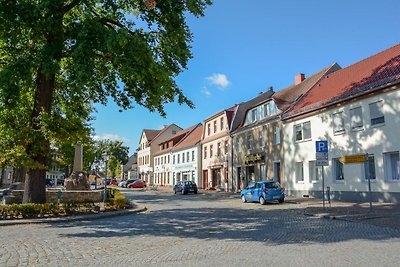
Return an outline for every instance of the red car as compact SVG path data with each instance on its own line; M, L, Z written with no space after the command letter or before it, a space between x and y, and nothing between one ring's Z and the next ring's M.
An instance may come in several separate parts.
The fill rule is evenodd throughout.
M112 178L109 183L109 185L117 185L117 180L114 178Z
M127 185L127 188L145 188L146 186L146 182L142 180L135 180L134 182Z

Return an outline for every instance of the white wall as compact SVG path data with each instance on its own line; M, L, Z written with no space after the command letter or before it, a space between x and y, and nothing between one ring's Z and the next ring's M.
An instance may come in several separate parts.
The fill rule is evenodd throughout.
M374 154L375 158L376 181L372 182L372 191L381 193L390 192L400 192L400 181L387 181L385 177L383 153L400 150L400 91L396 90L388 93L377 95L357 101L305 118L300 119L289 123L285 123L283 131L284 141L283 139L285 162L285 175L287 182L286 186L289 191L293 190L304 193L308 191L317 191L322 189L321 181L313 182L309 180L309 160L315 160L315 141L320 140L328 140L329 144L329 166L325 167L325 186L330 186L332 190L337 191L337 195L341 192L364 192L368 191L368 184L364 178L364 166L360 163L348 164L344 165L344 181L335 181L332 165L332 158L338 158L343 156L366 153ZM385 120L383 125L375 126L371 126L369 104L383 99L383 109ZM294 125L308 121L311 122L312 135L311 140L300 142L295 142L294 131ZM351 130L349 110L358 106L362 106L363 122L363 128L357 131ZM332 114L342 110L344 121L344 133L340 134L334 134L333 127ZM304 182L296 182L295 175L295 162L303 162L304 170Z

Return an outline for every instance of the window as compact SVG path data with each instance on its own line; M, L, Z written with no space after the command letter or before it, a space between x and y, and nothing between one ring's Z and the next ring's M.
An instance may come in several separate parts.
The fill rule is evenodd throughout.
M296 162L295 165L296 170L295 168L296 181L298 182L302 182L304 181L304 177L303 162Z
M210 159L213 155L213 145L210 145Z
M333 173L335 181L342 181L344 180L343 167L343 163L340 162L338 158L334 158L336 159L333 159Z
M274 127L273 140L274 144L280 144L280 128L278 127Z
M161 159L161 166L163 163L163 157L159 158Z
M238 136L236 139L236 150L237 152L241 152L241 148L240 139Z
M173 155L173 164L175 164L175 155Z
M190 153L188 150L187 152L186 159L188 163L190 160Z
M309 161L309 180L312 181L319 181L319 178L321 175L319 166L316 166L316 161Z
M293 126L295 127L295 139L297 142L300 141L310 140L311 138L311 124L310 122L307 122Z
M177 157L177 164L181 163L180 162L180 154L178 154Z
M182 163L186 162L185 161L185 153L183 151L182 156Z
M224 119L222 116L220 119L220 126L221 132L224 128Z
M397 152L384 153L384 168L386 180L391 181L399 181L400 179L400 166L399 151L395 151Z
M170 162L170 155L168 155L168 165Z
M217 131L217 122L215 119L213 123L214 125L214 133L218 132Z
M220 141L217 145L217 156L220 156L221 154L221 145Z
M266 117L270 116L270 106L268 102L266 105L265 103L263 107L264 109L264 117Z
M345 132L344 125L344 123L343 112L340 112L333 114L333 128L334 134L338 134L343 133Z
M195 151L193 149L192 154L192 161L195 161Z
M207 157L207 148L205 145L204 150L204 159L208 158Z
M249 150L253 149L253 137L252 133L251 133L247 135L247 141L246 146L248 150L249 148Z
M363 128L363 122L362 111L361 107L356 107L358 108L350 109L351 130L358 130Z
M251 111L251 122L255 122L256 120L257 111L258 110L254 109L252 110Z
M372 127L374 125L384 124L385 122L385 120L383 112L383 102L382 100L380 101L369 104L370 115L371 123Z
M264 138L263 131L260 131L259 134L259 144L260 148L264 148L265 146L265 142Z
M369 178L369 179L374 180L376 179L375 165L375 161L374 156L373 154L369 154L368 157L368 174ZM368 178L368 177L364 176L367 180Z

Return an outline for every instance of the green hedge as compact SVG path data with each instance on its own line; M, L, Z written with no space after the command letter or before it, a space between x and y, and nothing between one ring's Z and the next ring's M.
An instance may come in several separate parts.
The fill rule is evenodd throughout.
M100 206L92 201L81 201L79 202L67 202L58 204L56 203L34 204L30 203L26 204L22 204L0 205L0 219L10 219L33 218L40 218L49 217L70 215L77 214L83 214L97 212L100 210ZM111 196L108 200L104 209L107 210L116 210L125 209L127 206L127 202L125 196L117 189L111 189Z

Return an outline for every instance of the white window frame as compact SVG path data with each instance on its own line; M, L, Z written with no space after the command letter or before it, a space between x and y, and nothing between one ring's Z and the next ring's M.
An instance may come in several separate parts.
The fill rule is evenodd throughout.
M253 123L257 121L257 109L252 109L250 112L250 117L251 115L250 119L251 123Z
M337 112L333 114L332 115L332 126L334 134L335 135L343 134L345 131L345 126L344 122L343 111L339 111L341 112ZM338 119L340 121L340 125L337 124Z
M345 178L344 171L344 164L339 161L339 158L333 158L332 161L332 168L333 180L336 182L341 183L339 182L344 182ZM337 167L338 165L336 164L341 164L342 168L342 172L341 177L338 173Z
M321 169L316 164L316 160L311 160L313 161L309 161L309 181L313 182L311 183L316 183L320 181L319 176L320 178L321 173Z
M276 126L274 126L273 128L274 134L273 132L274 136L274 140L273 141L275 145L278 144L282 143L281 142L280 134L281 130L280 132L280 127Z
M259 145L262 150L265 146L265 141L262 129L259 133Z
M254 140L252 132L247 134L246 135L246 147L248 150L252 150L254 146Z
M354 131L363 130L364 128L363 116L362 107L360 106L356 107L349 110L350 116L350 122L351 130ZM360 111L360 114L356 114L357 111ZM356 115L360 117L357 119ZM357 121L358 120L360 121Z
M295 162L295 171L296 183L304 183L304 166L303 162Z
M380 100L369 104L370 120L371 127L372 126L381 126L385 124L385 117L383 111L383 100Z
M400 156L399 151L393 151L395 152L391 152L383 153L384 162L384 166L385 180L391 182L400 182ZM397 155L397 162L394 162L393 156L396 157ZM398 173L393 173L396 172Z
M300 142L312 140L311 122L309 121L294 125L294 132L295 142ZM305 137L305 125L309 125L310 133L310 137L306 138ZM299 128L301 133L301 139L297 139L297 132L298 132L297 128Z

